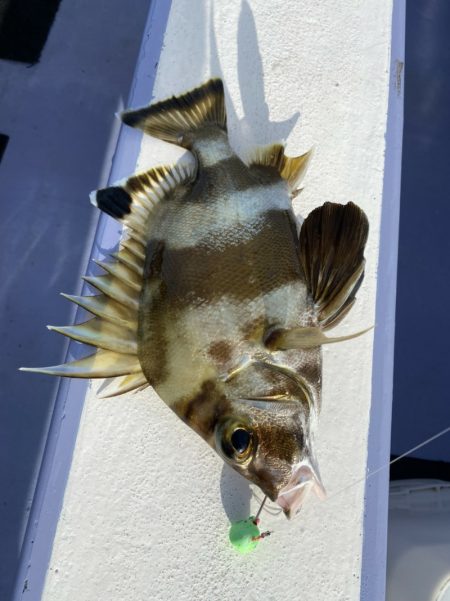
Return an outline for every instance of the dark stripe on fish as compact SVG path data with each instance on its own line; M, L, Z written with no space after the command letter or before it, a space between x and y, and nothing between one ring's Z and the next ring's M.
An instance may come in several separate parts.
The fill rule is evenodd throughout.
M227 363L232 358L233 347L231 343L225 340L219 340L211 343L208 349L208 353L210 357L214 359L218 363Z
M213 236L211 242L217 242L213 247L201 243L196 246L177 249L164 248L161 269L161 277L165 287L164 300L171 305L181 307L214 301L224 297L231 297L241 301L250 300L276 289L284 285L301 279L301 271L297 254L297 234L291 211L272 210L265 213L255 233L247 240L239 241L235 228L229 231L227 240L227 229Z
M200 391L191 397L185 398L178 401L171 407L180 418L204 438L209 438L213 433L218 420L229 410L230 404L225 395L218 387L217 383L212 380L206 380L202 385Z
M164 249L164 241L153 241L148 245L145 270L146 274L146 281L142 291L139 306L138 333L138 357L144 374L151 386L156 386L167 378L167 351L166 320L167 316L164 301L164 287L161 277L161 268Z

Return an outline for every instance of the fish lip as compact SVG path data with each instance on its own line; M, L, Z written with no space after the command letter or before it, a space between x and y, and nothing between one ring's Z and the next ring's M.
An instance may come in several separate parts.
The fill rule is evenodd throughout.
M276 502L282 509L288 519L291 519L297 515L310 493L314 492L320 500L326 499L326 492L316 469L315 470L309 461L304 461L293 468L292 476L287 484L279 492Z

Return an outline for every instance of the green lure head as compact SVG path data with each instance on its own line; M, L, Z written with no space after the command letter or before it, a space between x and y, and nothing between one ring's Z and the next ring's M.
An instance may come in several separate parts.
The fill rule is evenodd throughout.
M251 516L245 520L241 520L232 524L229 533L229 539L234 548L241 554L247 554L257 547L260 539L260 531L258 527L254 516Z

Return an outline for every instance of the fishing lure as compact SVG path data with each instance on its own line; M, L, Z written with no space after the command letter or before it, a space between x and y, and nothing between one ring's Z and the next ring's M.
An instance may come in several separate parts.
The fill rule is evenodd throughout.
M232 467L253 482L291 518L296 513L311 490L323 497L324 493L314 452L314 438L321 402L321 345L359 336L329 337L324 333L338 324L350 311L364 274L364 250L369 226L364 212L351 202L345 205L327 203L311 212L299 230L290 204L304 175L311 154L287 158L280 143L257 149L246 164L234 153L228 141L222 80L214 79L187 93L122 115L123 123L191 151L191 163L157 167L141 172L116 185L94 192L91 200L100 209L121 222L126 232L111 262L97 262L106 274L83 279L100 293L92 296L65 296L95 316L81 325L49 328L80 342L98 347L98 351L80 360L50 367L27 370L54 375L87 378L114 378L102 396L112 396L151 385L164 402Z

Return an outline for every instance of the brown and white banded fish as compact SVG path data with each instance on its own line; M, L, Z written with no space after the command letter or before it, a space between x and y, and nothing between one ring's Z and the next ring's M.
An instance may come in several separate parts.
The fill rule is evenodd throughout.
M100 292L96 296L66 297L94 314L94 318L82 324L53 329L71 338L98 347L98 351L83 359L58 366L30 370L54 375L91 378L115 378L104 396L114 396L150 384L170 408L238 472L256 484L290 516L294 515L311 489L321 496L323 490L314 453L314 435L321 402L321 345L351 337L329 338L324 332L339 323L352 307L364 274L364 252L369 222L358 206L327 203L311 212L299 230L290 204L307 167L309 153L290 159L278 143L258 150L246 165L233 151L228 141L222 81L214 79L193 91L122 115L123 123L191 151L191 164L156 167L93 194L93 204L123 223L127 232L112 262L98 263L107 274L85 280Z

